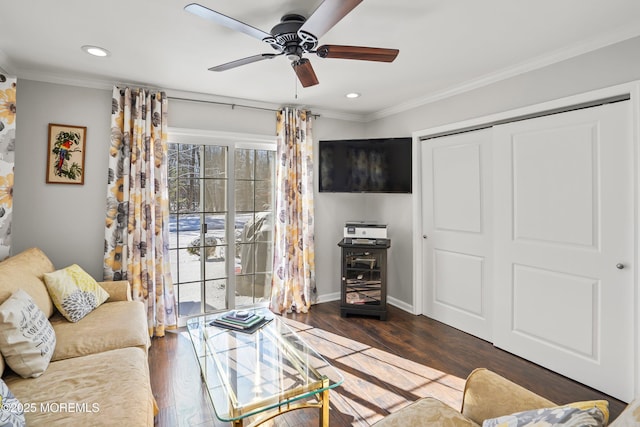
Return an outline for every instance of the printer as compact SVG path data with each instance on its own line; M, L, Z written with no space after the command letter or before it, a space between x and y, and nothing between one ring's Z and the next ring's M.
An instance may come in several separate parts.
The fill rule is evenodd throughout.
M387 225L371 221L349 221L345 223L343 236L346 242L354 244L385 244L387 241Z

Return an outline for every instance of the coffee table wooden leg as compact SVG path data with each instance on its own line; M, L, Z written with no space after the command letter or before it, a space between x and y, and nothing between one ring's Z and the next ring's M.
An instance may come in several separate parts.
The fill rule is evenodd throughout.
M244 420L241 419L233 421L233 427L243 427L243 421Z
M329 400L329 390L327 389L321 393L320 421L320 427L329 427L329 407L330 409Z

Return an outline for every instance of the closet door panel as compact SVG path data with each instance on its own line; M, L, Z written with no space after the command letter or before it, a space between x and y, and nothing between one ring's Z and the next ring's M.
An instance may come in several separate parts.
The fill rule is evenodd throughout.
M630 102L612 104L495 126L493 150L494 177L495 307L501 307L495 311L493 338L495 345L626 401L633 397L633 310L635 257L634 253L633 162L634 151L631 136Z
M487 340L491 339L491 255L491 167L491 129L449 136L422 142L422 168L423 232L427 238L423 240L424 272L424 305L426 315Z
M596 249L598 229L598 166L597 126L594 122L550 130L513 135L512 146L512 156L514 211L514 239L521 241L530 240L553 244L589 247Z

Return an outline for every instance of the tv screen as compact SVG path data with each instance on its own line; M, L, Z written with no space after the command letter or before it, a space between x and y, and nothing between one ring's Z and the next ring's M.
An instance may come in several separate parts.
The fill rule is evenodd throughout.
M398 138L362 139L319 141L319 192L364 192L387 193L412 193L412 137Z

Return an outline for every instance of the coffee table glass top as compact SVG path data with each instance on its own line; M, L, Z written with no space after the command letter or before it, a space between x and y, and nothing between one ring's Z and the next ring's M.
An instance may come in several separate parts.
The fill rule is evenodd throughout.
M234 421L284 405L309 398L313 395L338 386L344 381L342 375L319 354L302 340L279 316L274 314L266 307L249 310L273 319L255 332L250 334L210 325L211 321L223 314L200 316L188 320L187 327L208 393L212 401L216 415L221 421Z

